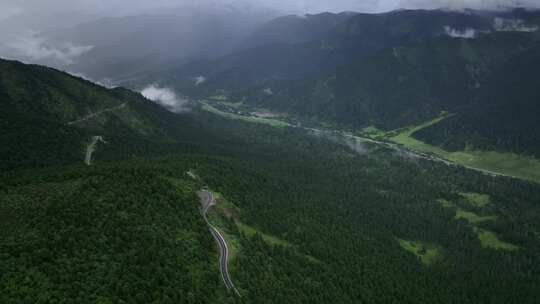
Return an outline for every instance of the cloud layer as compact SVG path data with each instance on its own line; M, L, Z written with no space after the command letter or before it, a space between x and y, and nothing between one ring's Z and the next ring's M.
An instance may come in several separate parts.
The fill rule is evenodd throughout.
M184 112L188 110L187 106L188 100L180 97L172 90L168 88L162 88L155 84L151 84L141 91L141 94L148 99L155 102L170 111L176 113Z
M495 9L503 7L529 7L540 8L540 1L536 0L330 0L199 0L195 1L189 0L60 0L35 1L21 0L2 0L0 4L0 20L18 12L37 13L49 12L54 13L69 11L73 11L112 16L139 13L161 8L185 6L202 8L231 7L243 9L264 8L282 11L312 13L324 11L330 11L334 12L345 11L378 12L405 8L424 8L428 9L441 8L461 9L465 8L484 9Z
M45 38L43 38L38 32L28 31L18 35L11 41L6 44L7 50L7 55L13 54L17 57L33 61L40 61L44 60L57 62L62 65L69 65L74 63L74 60L93 49L93 46L85 46L75 45L69 42L65 42L54 46L47 43Z
M476 38L477 34L475 29L469 28L462 30L455 29L450 27L451 26L445 26L444 28L447 35L451 37L456 38L472 39Z

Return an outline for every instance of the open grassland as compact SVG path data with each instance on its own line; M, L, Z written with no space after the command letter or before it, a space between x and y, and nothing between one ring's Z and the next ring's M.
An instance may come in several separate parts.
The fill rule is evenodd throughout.
M473 212L463 210L458 208L456 211L455 219L464 219L470 223L473 224L481 223L486 221L495 220L497 219L497 216L480 216Z
M265 242L272 245L291 246L291 244L283 240L271 235L262 232L251 226L245 224L239 221L235 221L235 223L239 230L245 234L249 236L252 236L256 234L259 234Z
M239 108L243 106L243 103L241 102L235 102L225 101L221 101L220 103L226 106L237 109L238 108Z
M397 238L398 242L403 249L414 254L424 265L430 265L440 254L440 249L434 246L427 245L421 242L415 241L410 241Z
M222 95L216 95L208 97L208 99L218 101L226 101L229 99L226 96Z
M519 247L510 243L505 242L499 239L496 233L479 227L480 224L487 221L495 221L498 217L494 215L490 215L482 216L470 211L465 210L459 207L455 204L446 200L440 199L439 201L443 207L447 208L451 208L455 209L455 214L454 218L457 220L462 219L467 221L477 236L480 242L483 247L487 248L507 250L518 250Z
M404 146L413 150L426 153L431 153L443 158L464 166L496 174L508 176L534 181L540 183L540 160L534 158L511 153L506 153L491 151L482 151L474 150L451 152L415 139L412 135L417 131L435 124L448 117L448 114L444 114L435 119L417 126L410 127L388 132L383 136L388 140ZM372 129L367 129L378 134L378 138L381 138L380 130L376 132Z
M540 160L534 158L513 153L507 153L492 151L471 150L451 152L421 141L413 137L413 133L437 123L452 115L444 112L439 117L424 123L417 125L387 132L372 126L363 129L359 132L364 136L379 140L386 140L404 146L409 149L420 152L432 154L460 165L485 172L490 174L501 175L518 178L540 183ZM229 119L239 120L252 123L266 124L275 127L287 127L292 125L282 120L265 117L259 117L252 115L243 115L222 111L208 104L203 102L202 109ZM228 106L241 106L237 103L229 103ZM222 98L213 99L225 103Z
M221 193L214 193L214 197L216 198L216 203L217 203L215 207L219 212L221 214L228 218L232 218L237 229L241 232L248 236L252 236L256 234L260 235L263 240L267 243L272 245L291 246L291 244L283 240L271 235L265 233L255 228L240 221L238 215L240 211L234 204L225 199Z
M214 191L214 196L216 200L216 205L210 209L209 216L210 216L210 220L223 234L227 242L231 246L230 261L235 261L239 250L242 250L237 233L242 233L246 236L251 237L257 235L261 237L263 241L270 245L287 247L295 250L299 249L289 242L267 233L265 233L255 227L249 225L244 223L240 220L240 214L241 210L235 205L229 201L220 193ZM302 254L306 259L312 263L318 264L322 262L310 255ZM237 232L233 232L230 225L233 222L237 231ZM232 262L231 269L234 269L236 263Z
M473 228L479 239L483 247L497 249L508 250L512 251L520 248L517 246L500 240L494 232L483 229L476 227Z
M491 201L490 196L486 194L474 193L467 193L461 192L460 195L466 198L467 201L472 205L478 207L484 207L488 205Z
M275 127L287 127L291 125L281 120L251 116L241 115L233 113L227 112L222 111L206 103L202 103L202 109L209 112L222 116L229 119L240 120L246 122L254 123L265 124Z

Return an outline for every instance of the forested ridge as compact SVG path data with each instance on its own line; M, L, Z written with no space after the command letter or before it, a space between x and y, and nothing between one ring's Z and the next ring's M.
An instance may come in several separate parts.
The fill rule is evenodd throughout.
M539 66L539 38L540 14L538 10L516 10L499 12L430 10L406 10L377 14L360 14L310 15L303 19L291 17L276 20L265 25L251 41L254 47L212 60L190 63L151 75L194 98L205 98L218 95L228 97L230 102L241 102L250 107L268 109L308 122L328 123L355 130L372 126L389 131L431 120L443 111L454 113L453 117L418 133L417 138L451 151L470 149L517 153L538 157L538 78L533 75ZM204 84L195 86L188 79L194 75L204 75L207 79ZM522 26L501 28L501 24L510 24L515 21ZM310 26L317 28L308 35L302 29ZM128 85L138 87L142 78Z
M538 89L540 82L533 74L540 66L540 46L536 46L509 60L501 67L494 72L490 79L490 86L483 90L482 96L476 103L457 112L455 116L418 132L415 136L421 140L441 146L450 151L462 150L467 147L485 150L495 150L525 154L540 158L540 132L537 119L540 114L540 97Z
M536 184L505 177L494 177L478 172L403 155L376 145L366 145L362 153L297 128L278 128L226 119L195 109L192 113L176 114L168 113L136 94L118 89L106 93L127 104L127 108L81 125L61 125L74 134L72 147L77 151L68 158L57 152L71 137L63 137L50 119L42 129L56 135L59 141L45 140L46 145L35 145L32 153L52 156L23 166L19 160L2 157L0 188L0 302L11 303L450 303L537 303L540 283L540 187ZM227 292L219 273L217 248L198 210L200 203L195 193L205 185L223 199L211 210L236 251L230 262L233 280L243 297ZM92 167L83 165L82 147L90 135L103 135L107 141L96 150ZM1 136L0 146L15 154L20 147L30 147L32 137L21 136L16 140ZM5 120L10 127L16 122L34 134L36 127L22 113ZM126 114L142 124L127 123ZM225 199L236 211L226 210ZM199 179L188 177L187 171L194 172ZM11 134L19 134L13 126Z

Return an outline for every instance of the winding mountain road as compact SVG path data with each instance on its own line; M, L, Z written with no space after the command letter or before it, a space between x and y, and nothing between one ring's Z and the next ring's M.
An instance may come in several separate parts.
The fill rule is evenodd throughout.
M218 229L213 226L209 221L207 217L207 213L209 208L214 204L214 198L213 194L209 191L205 190L201 190L198 194L201 200L201 213L211 233L215 240L218 245L220 253L219 262L220 270L222 278L228 290L232 290L236 295L240 297L240 294L234 285L228 270L229 248L227 244L225 239Z
M71 125L76 124L90 120L100 115L120 109L127 107L127 103L123 103L119 105L114 107L108 108L92 113L89 114L79 119L72 121L68 122L67 125Z

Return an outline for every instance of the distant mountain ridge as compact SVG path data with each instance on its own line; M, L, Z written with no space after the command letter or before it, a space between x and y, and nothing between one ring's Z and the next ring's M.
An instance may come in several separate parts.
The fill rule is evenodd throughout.
M383 14L312 15L306 18L290 17L275 20L262 27L255 43L256 47L222 57L216 60L197 62L173 69L161 71L153 76L189 95L199 97L225 93L230 99L311 119L324 120L359 128L372 125L387 130L403 127L431 119L444 110L457 114L450 121L458 121L468 111L482 113L474 108L485 108L494 92L499 92L497 105L511 104L520 90L500 91L506 73L512 73L512 63L534 66L540 53L535 51L540 43L540 12L520 10L505 12L402 10ZM482 132L481 136L473 138L462 136L458 144L453 141L457 146L488 147L499 150L531 154L524 141L515 139L522 143L502 144L494 132ZM530 93L515 107L508 106L515 114L505 116L501 124L513 126L518 113L536 106L535 94ZM185 80L194 75L202 75L207 79L204 85L196 86ZM464 134L474 134L480 120L473 117ZM531 120L523 125L534 126L518 132L537 132L540 127ZM305 36L304 31L311 24L319 24L318 29ZM531 92L536 83L523 82L524 92ZM276 38L276 32L293 33L280 37ZM533 116L525 115L523 119L530 120ZM517 123L513 128L517 130L522 123ZM513 74L512 79L519 79L519 75ZM433 142L447 146L439 140Z

